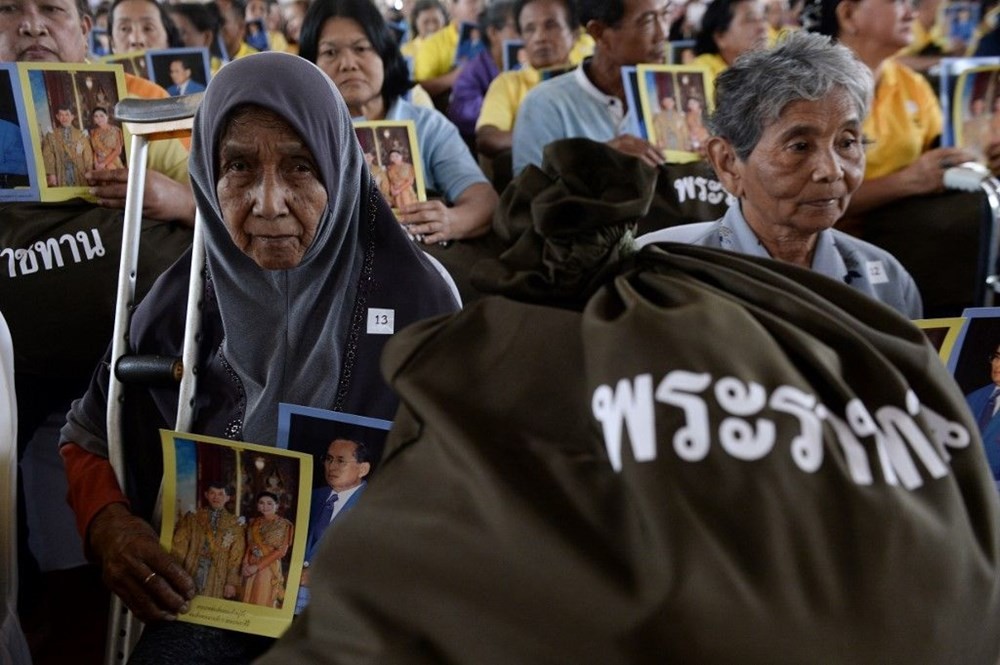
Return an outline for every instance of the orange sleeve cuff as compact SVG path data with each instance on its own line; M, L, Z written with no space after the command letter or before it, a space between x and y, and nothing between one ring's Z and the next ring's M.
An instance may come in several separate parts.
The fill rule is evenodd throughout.
M69 441L60 448L60 454L63 460L68 480L67 500L75 515L78 530L86 546L89 525L94 516L102 509L111 503L123 503L128 505L128 500L121 490L109 460L94 454Z

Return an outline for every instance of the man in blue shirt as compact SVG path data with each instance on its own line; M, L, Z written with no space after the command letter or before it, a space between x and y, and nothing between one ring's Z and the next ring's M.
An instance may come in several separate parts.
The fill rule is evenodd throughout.
M512 150L513 170L517 175L529 164L541 165L543 150L548 143L565 138L582 137L604 142L621 152L635 156L654 166L663 163L664 157L657 148L634 134L632 116L639 110L626 107L621 67L645 63L664 63L672 9L670 0L582 0L579 4L581 21L595 42L594 54L571 73L540 84L526 96L519 110L514 129Z

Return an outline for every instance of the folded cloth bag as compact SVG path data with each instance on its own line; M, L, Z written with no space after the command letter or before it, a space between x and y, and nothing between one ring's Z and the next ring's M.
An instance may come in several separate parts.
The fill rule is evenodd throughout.
M534 192L507 215L517 242L497 261L477 266L480 283L496 292L448 318L422 322L396 335L383 357L383 370L403 400L379 472L352 513L334 524L312 565L312 603L263 663L996 663L1000 649L999 504L974 423L955 384L919 331L900 315L850 288L793 266L698 247L663 245L629 256L628 222L649 200L642 187L613 207L578 173L567 179L542 165L514 182Z

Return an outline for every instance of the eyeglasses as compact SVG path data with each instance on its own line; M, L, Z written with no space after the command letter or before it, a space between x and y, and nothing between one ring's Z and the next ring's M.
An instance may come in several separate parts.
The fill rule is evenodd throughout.
M324 463L327 464L337 466L344 466L357 462L353 459L349 459L342 457L334 457L327 454L324 458Z

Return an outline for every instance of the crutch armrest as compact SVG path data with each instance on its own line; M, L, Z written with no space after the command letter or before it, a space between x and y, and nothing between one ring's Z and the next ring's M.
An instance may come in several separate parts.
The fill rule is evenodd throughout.
M205 93L196 93L188 95L174 96L158 99L126 98L117 103L114 110L115 118L123 122L146 123L158 123L177 120L181 120L193 117Z

